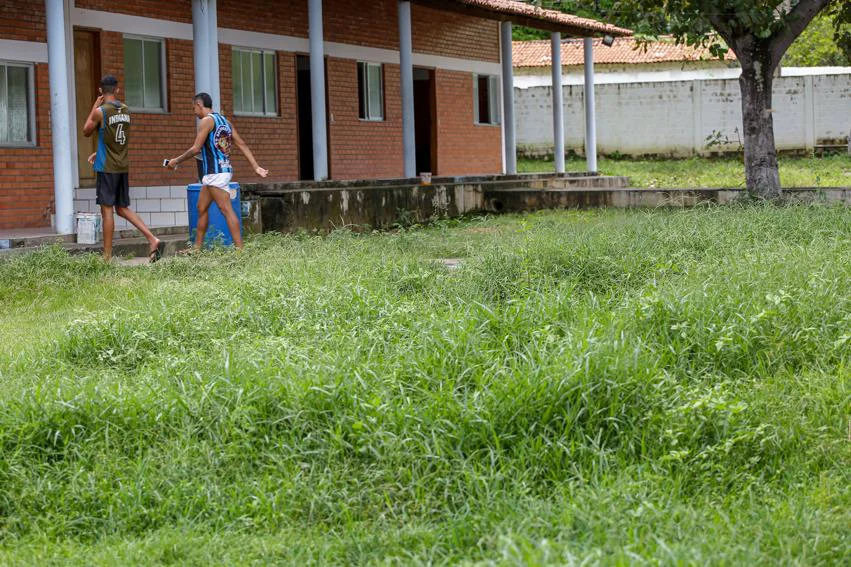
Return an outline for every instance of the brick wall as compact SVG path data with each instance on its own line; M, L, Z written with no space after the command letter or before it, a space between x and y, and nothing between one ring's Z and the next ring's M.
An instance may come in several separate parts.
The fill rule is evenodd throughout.
M35 148L0 148L0 229L18 227L24 228L49 226L53 207L53 170L51 133L49 121L49 109L50 99L49 92L48 69L46 64L34 65L36 91L36 113L38 117Z
M359 107L357 65L356 61L330 58L328 62L330 128L331 160L330 166L332 179L396 178L404 176L403 163L400 80L399 65L384 65L385 101L385 121L364 121L359 118Z
M447 71L438 69L436 73L438 124L438 174L443 175L460 175L502 172L501 128L499 125L478 125L474 124L473 95L473 80L469 73Z
M192 23L192 15L191 0L134 0L126 2L117 2L113 0L74 0L74 5L78 8L140 16L184 23Z
M167 84L167 113L133 113L131 160L131 196L153 225L166 223L169 215L179 223L186 213L173 202L179 192L175 188L195 181L195 169L188 164L175 173L161 167L162 159L182 153L191 143L196 132L191 100L194 93L193 50L191 42L166 38ZM399 177L403 174L399 74L398 65L385 65L385 121L367 122L359 120L356 61L330 58L328 64L330 168L333 179ZM47 65L36 66L37 98L37 148L0 149L0 228L49 225L53 204L52 159L49 120L49 94ZM438 70L435 76L438 93L438 167L434 174L494 173L501 170L500 128L473 125L472 75ZM231 74L231 45L220 45L220 68L223 112L231 118L261 164L271 171L271 181L290 181L298 178L298 131L295 54L278 52L279 106L278 117L233 117ZM493 62L499 61L498 25L495 21L476 19L414 5L412 11L414 50L419 53ZM327 41L387 49L398 49L397 0L353 3L349 0L325 0L325 32ZM219 0L219 25L223 27L307 38L307 0ZM191 0L136 0L130 3L116 3L109 0L75 0L75 7L192 23ZM43 2L7 2L0 4L0 38L46 42ZM122 33L100 32L102 72L114 73L124 85ZM234 157L239 182L257 181L241 154ZM94 210L93 195L83 188L76 194L78 210Z
M412 24L413 48L415 52L482 61L500 62L499 33L499 23L493 20L474 18L449 12L445 12L414 4L412 11Z
M195 134L195 122L192 99L194 95L193 47L190 41L166 39L164 45L166 51L167 79L167 113L150 113L135 111L132 115L131 142L129 154L131 165L130 186L158 186L191 183L197 179L197 172L189 163L175 172L162 168L162 160L181 154L193 143ZM101 32L101 54L103 72L117 75L120 85L124 85L124 58L122 33Z
M40 227L49 225L52 212L53 196L52 144L49 120L50 101L49 92L48 69L46 64L34 65L34 76L36 92L36 147L24 148L0 147L0 229L16 227ZM12 40L46 42L46 32L44 2L2 2L0 6L0 38Z
M413 47L415 52L493 62L499 62L499 42L498 25L496 21L471 17L437 10L414 4L412 10ZM324 31L326 41L388 49L398 49L397 0L375 0L368 2L352 2L348 0L324 0ZM271 0L219 0L218 22L220 27L307 38L308 26L307 0L293 0L278 2ZM287 17L274 17L284 13Z
M46 30L44 2L6 1L0 4L0 38L12 40L46 42Z
M299 174L298 149L298 127L296 109L296 57L293 53L277 52L278 76L278 117L258 117L234 116L233 109L232 82L232 46L220 44L220 70L222 101L222 111L232 122L241 136L246 141L259 164L270 171L269 179L281 181L296 180ZM238 181L245 183L261 180L252 170L248 162L236 149L232 158Z

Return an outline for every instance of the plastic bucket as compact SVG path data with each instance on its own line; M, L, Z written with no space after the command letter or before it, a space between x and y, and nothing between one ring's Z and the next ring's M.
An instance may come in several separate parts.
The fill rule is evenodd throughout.
M225 219L215 202L210 205L209 212L209 224L204 243L208 248L215 245L230 246L234 244ZM198 216L197 206L202 186L201 184L192 184L187 187L187 197L190 239L194 242L197 228ZM239 221L241 235L242 231L241 196L239 183L230 183L231 195L231 205Z
M101 219L99 214L95 213L76 213L76 225L77 243L84 244L97 244L99 240L99 236Z

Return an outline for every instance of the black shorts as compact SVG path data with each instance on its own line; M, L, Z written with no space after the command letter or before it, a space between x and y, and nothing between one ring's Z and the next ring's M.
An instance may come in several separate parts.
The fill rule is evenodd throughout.
M129 173L111 173L97 172L96 191L96 201L98 205L124 208L130 206L129 185Z

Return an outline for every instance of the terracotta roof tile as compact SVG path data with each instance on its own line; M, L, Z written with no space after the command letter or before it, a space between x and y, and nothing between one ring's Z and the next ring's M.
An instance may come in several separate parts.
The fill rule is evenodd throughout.
M628 36L633 34L630 30L601 22L568 14L555 10L541 8L527 3L514 0L414 0L419 3L447 9L465 10L486 17L506 16L510 20L518 24L554 31L560 31L569 35L580 37L596 35Z
M648 64L666 62L687 62L717 59L707 50L676 44L672 41L662 41L650 43L646 50L638 47L638 41L632 38L617 38L612 47L604 47L600 39L595 39L594 64ZM513 62L515 67L549 67L551 63L551 45L549 40L513 42ZM562 42L562 62L564 66L583 65L585 60L582 40L569 39ZM730 50L724 60L736 61L735 54Z

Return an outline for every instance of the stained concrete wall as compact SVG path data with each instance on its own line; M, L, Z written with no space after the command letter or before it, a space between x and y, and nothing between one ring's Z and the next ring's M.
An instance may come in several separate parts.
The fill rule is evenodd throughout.
M600 152L634 155L654 154L679 157L738 149L741 138L741 100L738 79L704 80L602 84L597 86L598 142ZM774 87L774 119L777 148L788 151L812 149L816 145L847 142L851 125L851 73L784 77L776 79ZM518 147L521 154L538 155L552 153L552 93L549 85L515 89ZM564 88L566 150L584 154L584 86L568 85ZM725 143L707 148L708 137L718 135Z
M550 189L560 191L626 187L628 180L623 177L611 177L577 174L525 174L512 176L436 177L431 186L422 186L416 180L356 181L332 181L316 183L285 183L251 184L243 186L243 201L247 215L243 222L249 232L289 232L301 230L332 230L336 228L361 229L380 229L413 222L422 222L437 218L448 218L492 209L499 213L499 199L488 204L488 193L495 191L531 191L540 193Z

